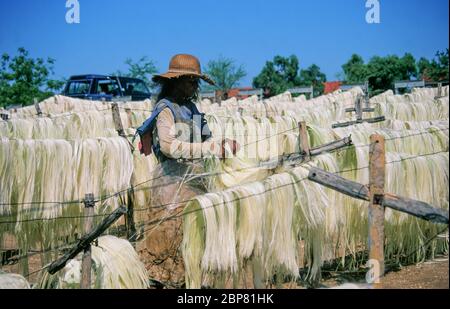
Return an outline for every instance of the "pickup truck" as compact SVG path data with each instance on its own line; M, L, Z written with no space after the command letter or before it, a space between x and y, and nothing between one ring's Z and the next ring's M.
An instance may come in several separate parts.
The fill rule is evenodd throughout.
M119 101L119 100L130 101L140 101L151 98L151 93L143 80L136 78L114 76L89 74L87 75L81 75L71 76L67 82L62 93L62 94L66 96L92 100Z

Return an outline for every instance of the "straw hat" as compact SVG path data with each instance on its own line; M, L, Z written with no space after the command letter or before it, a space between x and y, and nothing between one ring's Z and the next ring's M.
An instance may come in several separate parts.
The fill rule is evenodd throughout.
M156 82L161 79L167 79L176 78L182 76L195 76L202 79L210 84L215 85L214 81L210 79L207 75L201 73L200 63L198 59L194 56L186 54L178 54L173 56L171 60L169 65L169 69L166 73L154 75L152 79L155 83Z

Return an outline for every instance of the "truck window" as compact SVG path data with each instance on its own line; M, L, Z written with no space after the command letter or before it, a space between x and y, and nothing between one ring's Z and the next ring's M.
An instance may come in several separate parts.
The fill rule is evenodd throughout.
M88 94L91 82L88 80L84 81L71 81L69 84L67 92L68 95L73 95Z
M116 96L120 95L120 90L117 81L108 79L103 79L105 80L98 80L97 87L97 93L100 94L104 94Z
M150 93L144 82L143 82L139 80L127 78L120 78L120 82L122 86L125 90L125 94L126 96L137 95L149 95Z

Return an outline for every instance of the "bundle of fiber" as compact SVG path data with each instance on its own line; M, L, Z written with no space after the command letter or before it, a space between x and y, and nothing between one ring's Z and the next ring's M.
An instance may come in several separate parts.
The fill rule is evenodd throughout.
M448 210L449 206L449 192L448 185L449 177L448 166L449 158L448 153L440 153L429 156L417 157L396 153L387 153L387 162L393 162L387 166L386 177L386 190L399 195L426 202L436 207ZM428 244L426 242L444 227L402 213L386 209L386 216L385 232L386 236L385 253L386 260L393 260L412 263L422 262L426 258L434 258L435 254L448 252L448 243L434 240Z
M0 271L0 289L30 289L30 285L26 279L22 276L17 274L3 273L5 272Z
M412 90L412 94L416 94L431 97L429 96L433 97L438 96L438 87L433 87L435 88L413 88ZM449 96L449 85L445 86L444 85L441 89L441 96Z
M293 98L293 101L296 102L303 102L307 101L307 100L306 96L302 94L303 95L300 95L296 97Z
M149 287L148 275L145 267L132 246L128 241L111 236L103 236L98 239L98 245L91 247L93 264L91 270L92 288L113 289L144 289ZM51 275L45 271L38 284L38 288L48 289L63 288L80 288L81 268L81 264L82 252L77 257L69 261L65 267L55 275Z
M424 130L434 126L448 133L448 121L444 120L440 120L418 121L407 121L392 119L387 119L383 124L383 128L395 130Z
M134 200L132 202L134 206L134 219L136 223L141 223L147 219L146 212L148 209L151 202L151 192L152 187L158 184L158 179L152 179L152 172L157 165L158 161L154 154L148 156L144 156L137 151L133 151L133 171L130 182L133 189L134 195L133 194ZM138 150L138 142L136 139L133 145Z
M241 113L246 116L252 116L257 118L271 116L302 113L303 114L308 114L304 107L315 109L317 111L327 110L330 105L335 105L339 106L340 115L333 117L341 119L341 118L346 117L344 111L346 107L353 106L357 96L362 94L361 88L356 87L346 92L339 91L302 102L302 104L293 104L292 98L286 95L282 95L276 99L272 98L265 100L263 105L260 101L254 101L257 99L250 100L251 104L247 103L246 99L239 101L234 98L221 102L221 106L213 104L201 111L220 117L236 117ZM280 100L284 97L284 100Z
M298 134L297 124L292 117L284 116L265 118L267 117L257 119L247 116L231 118L224 118L210 115L207 119L214 138L220 139L223 138L229 138L238 141L240 148L237 156L241 158L254 159L265 161L273 158L279 156L284 153L285 149L293 149L292 145L285 145L290 140L297 144L295 140L284 138L290 134Z
M358 96L363 94L362 88L358 87L354 87L349 90L344 92L340 90L308 100L301 105L304 106L313 107L313 106L325 108L331 103L336 102L341 102L346 107L350 107L354 106L355 101Z
M283 280L289 276L292 281L298 278L299 238L306 244L303 259L310 270L309 278L317 276L321 262L321 245L323 244L325 215L323 210L329 202L321 186L304 180L308 171L300 166L289 173L276 174L261 182L257 182L231 188L225 191L198 196L186 206L184 215L184 235L182 249L186 268L186 284L188 288L197 288L203 285L222 287L226 279L232 278L235 285L241 278L243 267L248 261L253 264L253 271L262 275L261 279L266 283L276 274L278 279Z
M238 99L236 97L232 97L226 100L221 101L220 106L224 106L225 107L229 105L237 105L238 103Z
M71 112L96 111L111 110L111 102L97 101L87 100L62 96L63 95L56 95L39 103L39 107L44 115L53 115L51 116L59 115ZM153 107L153 102L148 99L144 101L124 102L117 102L124 109L136 109L140 110L151 111ZM35 106L29 106L10 111L11 118L22 118L37 117L37 112Z
M408 121L442 120L449 117L449 101L448 96L437 100L431 99L421 102L395 102L377 103L375 106L375 115L383 115L387 118Z
M406 103L414 103L426 101L435 99L438 95L438 88L436 87L434 88L413 88L411 92L406 94L400 95L394 95L393 91L391 90L386 91L378 95L371 98L370 101L372 103L397 103L401 102ZM441 97L449 97L448 92L449 86L444 86L446 87L442 87L441 93Z
M285 92L275 96L273 96L264 100L266 103L269 102L290 102L292 103L293 101L291 93L288 91Z
M360 230L358 221L351 220L358 217L354 215L359 211L355 209L354 204L348 203L353 201L344 195L326 187L322 187L324 193L327 198L329 203L325 209L325 236L322 240L322 262L340 258L344 261L345 253L356 253L354 243L360 243L364 241L361 236L357 234ZM308 164L336 174L340 170L339 163L334 154L324 154L314 158L314 162Z
M410 154L387 152L387 158L385 191L399 195L427 202L438 208L448 209L449 198L448 183L448 152L440 152L430 155ZM423 247L424 243L443 227L410 216L405 214L386 209L386 247L385 252L386 260L394 259L403 262L419 262L428 257L433 257L434 254L447 252L448 244L434 241L427 247ZM335 248L345 249L338 252L329 251L324 254L325 259L338 258L347 254L354 255L353 266L357 266L365 262L355 260L356 254L366 244L367 234L367 203L363 202L338 194L333 197L328 190L327 194L334 208L342 208L341 214L329 218L327 212L327 238L335 242ZM333 158L327 164L317 163L321 168L333 172L347 170L351 171L338 173L344 177L364 184L368 183L368 148L364 150L346 150L337 161ZM329 222L336 221L340 223L335 225L339 229L333 229L333 224L329 225ZM316 160L325 157L320 155ZM416 252L411 257L410 252Z
M369 124L361 124L345 128L331 130L309 126L309 136L311 144L321 144L351 134L355 146L346 148L331 156L326 165L321 163L324 169L334 172L349 170L340 174L344 177L362 183L368 183L368 171L367 167L370 135L376 133L384 135L386 139L386 148L389 156L401 156L401 160L405 161L404 165L398 172L411 181L408 185L410 192L417 191L424 191L430 193L435 199L429 202L437 207L448 208L448 178L447 174L448 168L448 150L449 145L448 122L444 127L430 126L425 130L398 131L385 129L378 129ZM337 199L328 192L327 195L336 207L344 206L344 214L331 220L341 222L338 235L329 235L327 239L345 240L344 244L336 244L336 246L345 246L348 253L354 254L360 249L367 236L367 215L365 211L367 203L358 201L348 197L341 197ZM419 248L419 241L425 241L424 233L430 237L429 231L432 225L425 222L416 223L413 219L406 228L411 228L411 224L423 226L422 230L417 230L413 237L418 240L407 249ZM392 192L404 196L414 196L408 192L398 191L396 187L390 186L385 192ZM421 178L427 183L432 183L432 187L419 185L413 180ZM390 252L397 252L402 246L400 242L396 242ZM396 176L388 176L400 186L405 186L405 182L398 181ZM327 224L327 231L333 231L333 225ZM438 182L430 176L440 174ZM422 196L416 196L417 200L430 200ZM414 162L415 159L423 162L420 167ZM388 164L387 168L388 172L395 169ZM323 160L324 156L319 156L315 161ZM324 255L331 259L334 253ZM419 261L416 256L413 261ZM440 252L446 248L439 248ZM405 162L412 160L410 164ZM398 224L396 228L401 228ZM420 258L426 256L422 254Z
M5 121L0 121L0 136L12 138L29 139L44 139L48 138L63 139L68 139L100 137L113 137L117 136L111 110L95 111L73 112L52 117L22 118L15 118ZM121 108L120 117L124 129L140 126L151 113L144 111L126 111Z
M204 113L209 112L212 104L212 101L210 99L206 98L204 99L200 100L202 101L196 103L196 105L199 110L199 111Z
M370 135L375 134L379 134L385 137L386 141L386 152L396 152L414 154L419 154L436 152L449 150L449 136L448 123L437 126L429 125L427 128L419 130L394 130L385 128L381 129L377 128L370 124L364 123L344 128L338 128L331 131L340 138L351 135L353 143L355 147L362 150L361 160L365 160L365 154L367 153L370 142ZM322 135L326 134L327 130L322 130Z
M394 96L394 92L392 90L388 90L382 93L377 95L370 98L370 103L386 103L386 98L389 97Z
M229 104L224 106L219 104L215 103L209 106L201 106L201 111L204 113L211 114L215 116L224 117L233 117L238 116L242 114L247 116L260 117L266 117L266 110L265 105L260 101L256 101L256 103L244 102L245 100L237 102L236 104Z
M342 138L344 138L340 136L347 134L346 133L338 134L335 131L335 130L314 125L308 125L307 128L309 143L310 147L316 147L336 140Z
M386 148L391 151L400 150L409 152L409 154L396 152L387 152L386 179L385 191L407 197L427 202L436 207L448 209L448 151L448 136L442 136L438 131L425 135L420 135L407 142L411 137L386 141ZM400 259L416 249L420 251L414 256L409 257L409 261L416 262L426 257L427 250L420 246L440 228L432 223L410 217L406 215L386 210L386 224L390 225L386 233L386 239L390 239L389 247L386 251L386 257ZM349 253L353 254L360 249L367 236L367 203L344 197L343 203L347 213L344 220L347 224L342 227L343 239L347 241L346 248ZM356 146L353 151L351 147L341 153L337 163L339 170L350 170L339 174L344 177L364 184L368 182L368 147L361 147ZM437 249L434 242L433 245L436 252L445 252L446 248L443 243ZM352 134L353 139L358 140L358 134ZM335 201L337 208L340 203Z
M258 103L262 103L256 95L253 95L239 101L238 104L242 106L258 104Z
M387 153L387 158L388 162L396 162L387 165L386 174L386 184L385 191L427 202L436 207L448 210L448 153L442 153L424 157L415 157L411 158L411 155L407 155L395 153ZM448 244L435 241L424 247L425 242L439 231L443 227L402 213L386 209L385 233L386 237L385 252L386 260L394 260L405 262L420 262L429 257L433 258L435 254L448 252ZM411 256L412 251L416 253Z
M76 237L76 233L81 234L83 207L81 201L87 193L92 193L101 200L95 205L96 222L102 219L102 216L111 212L124 202L124 197L120 195L114 197L110 195L128 188L133 170L133 163L128 144L123 138L117 137L68 141L64 140L15 140L1 139L0 160L2 192L0 200L3 205L0 209L1 222L11 222L11 224L0 224L0 234L13 230L15 231L19 248L25 252L32 248L51 248L58 245L66 236L72 239ZM101 196L111 196L103 200Z
M212 103L209 99L205 99L201 101L203 102L197 103L196 104L196 105L200 112L205 113L210 113L217 110L218 109L220 109L220 105L217 103Z
M294 111L289 110L284 112L284 114L294 117L299 121L304 121L308 123L306 124L316 125L324 127L331 127L332 123L338 121L347 121L352 119L350 114L345 112L345 106L343 102L334 102L329 104L328 104L326 108L312 107L308 107Z
M266 103L267 115L280 115L303 116L304 120L325 126L331 126L330 121L333 121L343 119L347 119L351 116L345 113L345 108L349 106L354 106L354 103L359 93L358 89L362 92L359 88L355 88L355 90L343 93L339 93L334 95L329 95L323 96L306 101L305 104L293 104L281 102L270 102Z
M281 156L298 152L299 146L298 130L296 121L292 117L282 116L256 119L252 117L245 117L231 118L226 121L218 117L209 117L209 125L214 137L219 139L224 137L236 140L240 144L240 149L236 155L222 162L210 160L207 166L207 171L218 175L212 179L215 189L222 189L241 184L264 179L269 175L272 169L275 169ZM260 164L264 162L268 164Z
M143 101L133 101L119 102L119 108L124 110L128 109L132 111L134 110L139 111L144 111L149 112L151 113L154 107L155 103L152 99L147 99Z
M43 114L46 115L52 114L53 115L61 114L73 111L98 110L110 109L110 103L106 102L98 101L93 101L80 99L67 97L60 95L55 95L41 102L39 102L39 106ZM13 111L10 118L14 118L16 117L20 118L37 117L37 112L35 106L31 105Z

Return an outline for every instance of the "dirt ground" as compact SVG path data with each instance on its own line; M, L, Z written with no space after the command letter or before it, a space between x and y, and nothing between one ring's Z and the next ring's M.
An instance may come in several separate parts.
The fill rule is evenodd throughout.
M376 288L387 289L449 289L449 260L448 256L441 256L420 264L405 266L398 270L388 272L382 280L380 285ZM320 282L323 288L335 288L344 283L342 280L337 280L334 278ZM368 288L368 286L361 281L357 281L345 280L345 283L355 283L355 287L364 288Z
M449 257L448 256L440 256L420 264L405 266L398 270L388 272L382 280L382 284L378 288L389 289L449 289ZM344 287L351 288L369 288L362 278L353 280L348 276L344 278L337 275L330 279L324 280L320 282L321 288L335 288L347 283ZM42 267L40 260L39 255L35 255L29 261L30 272L34 272ZM0 270L12 273L19 273L18 263L14 265L4 265ZM305 288L294 283L283 285L283 288L295 288L300 289ZM38 272L28 278L29 282L33 284L38 280ZM252 283L249 283L248 288L252 288ZM347 284L355 284L354 286Z
M388 289L449 289L449 261L448 256L444 257L439 257L432 261L427 261L421 264L404 267L404 268L397 272L388 273L382 282L382 287Z

